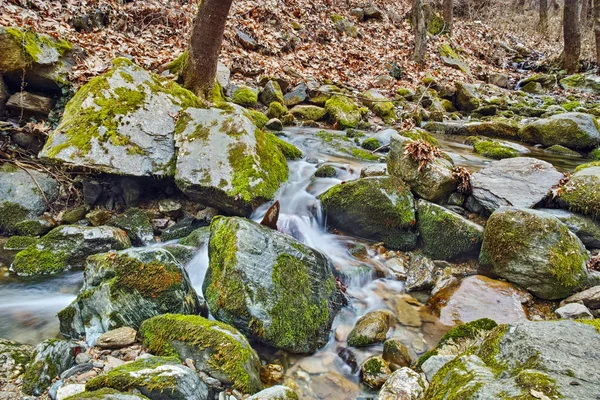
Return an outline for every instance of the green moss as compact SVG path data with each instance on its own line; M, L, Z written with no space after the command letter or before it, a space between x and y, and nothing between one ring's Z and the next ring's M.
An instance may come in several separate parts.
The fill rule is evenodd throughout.
M5 28L5 31L12 36L20 43L25 54L34 62L40 61L39 57L43 53L44 49L42 48L54 48L60 56L72 49L72 44L65 40L52 38L47 35L38 35L35 31L12 28Z
M179 244L186 246L190 246L198 248L204 244L207 243L210 236L210 228L207 226L195 230L190 234L186 237L180 240Z
M337 174L336 170L333 166L329 165L324 165L320 167L319 167L314 174L315 177L322 178L332 178L336 176Z
M29 211L25 208L17 203L8 202L0 203L0 231L11 233L15 231L16 224L26 219L29 215Z
M62 251L54 250L38 249L36 245L32 245L26 249L21 251L17 254L13 263L13 268L15 272L25 275L50 274L61 272L68 266L68 257L66 253Z
M593 161L595 162L585 163L587 164L582 164L576 167L575 172L578 172L587 168L596 167L600 167L600 161Z
M577 175L585 172L586 167L580 167L578 173L574 175L564 188L560 195L560 201L565 203L571 211L578 212L588 215L596 219L600 219L600 191L597 189L600 184L600 179L593 175ZM587 168L591 167L588 163Z
M246 107L251 107L257 104L258 100L258 93L246 86L241 86L233 93L232 101L237 104Z
M498 361L496 357L500 351L500 342L509 327L506 325L499 325L488 333L484 341L481 345L477 354L492 371L498 376L507 369L506 363Z
M88 392L81 393L65 398L65 400L104 400L111 397L108 396L116 396L122 394L116 390L109 388L104 388L99 390ZM137 398L142 399L146 399L148 398L140 394L136 394Z
M566 102L562 104L561 105L562 108L569 112L573 111L577 108L581 106L581 103L578 101L569 101L571 102Z
M381 148L379 141L375 138L367 138L369 139L365 139L361 144L361 147L367 150L372 151L377 150L380 146Z
M23 375L23 382L22 391L27 394L31 394L40 389L44 390L49 385L51 380L55 378L58 374L56 367L50 360L43 361L39 360L28 366Z
M76 309L72 306L68 306L62 310L58 312L57 316L60 322L60 332L69 332L73 324L76 313Z
M12 236L4 245L4 250L23 250L27 248L36 244L38 240L37 238L29 236Z
M278 102L272 102L269 106L267 113L268 118L280 118L287 114L288 112L287 107L282 104Z
M310 105L301 105L293 108L290 111L295 118L301 121L319 121L326 117L327 112L324 108L316 106Z
M352 140L342 135L323 130L316 133L315 137L321 140L325 144L331 145L331 147L340 152L359 159L367 161L379 161L379 156L373 154L369 151L355 147Z
M471 399L484 384L480 382L474 382L474 373L467 370L461 357L458 357L447 363L434 375L425 393L423 398L430 400L464 400Z
M518 157L519 153L515 150L509 147L503 145L497 142L476 137L470 137L471 141L470 141L474 148L476 152L482 156L498 160L507 158L511 158Z
M598 332L600 335L600 318L596 318L598 319L590 319L588 320L584 319L576 320L576 322L582 323L593 326Z
M560 393L556 381L546 374L538 371L524 370L517 375L515 380L518 386L524 390L526 395L530 395L532 390L538 391L551 398L560 398L564 397Z
M600 148L594 150L588 154L588 157L595 160L599 160L600 162Z
M255 110L246 110L247 115L259 129L263 129L269 120L269 119L265 114L259 111Z
M365 110L359 107L348 97L340 95L335 95L325 102L325 108L330 117L337 123L339 124L342 129L349 128L356 128L361 120Z
M549 249L549 260L552 267L552 274L563 287L577 287L585 281L586 277L581 275L581 266L586 264L587 260L587 256L582 255L572 254L572 243L561 240L554 246ZM569 234L567 225L560 225L560 236L565 238Z
M166 70L167 70L173 74L178 75L182 73L184 68L187 63L188 57L188 52L186 51L182 53L178 56L178 57L169 63L165 65Z
M267 132L268 139L273 141L283 154L287 160L297 160L302 159L303 155L302 151L292 144L285 141L281 139L275 135Z
M383 364L380 358L378 357L371 357L364 363L362 367L364 371L371 375L376 375L380 373L383 366Z
M41 220L35 219L27 219L16 224L15 227L16 231L21 235L28 236L40 236L50 230L49 224L44 224Z

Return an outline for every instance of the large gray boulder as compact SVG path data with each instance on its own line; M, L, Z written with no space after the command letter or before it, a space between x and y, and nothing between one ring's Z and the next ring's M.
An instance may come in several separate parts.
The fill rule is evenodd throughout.
M175 144L173 135L176 129L176 115L185 108L199 105L199 101L192 93L169 80L163 79L137 66L127 59L119 58L113 61L113 68L106 73L93 79L81 88L67 105L59 125L52 133L42 151L40 157L73 165L91 168L105 172L133 176L174 175Z
M531 208L543 200L549 193L552 187L557 186L564 175L557 171L550 163L533 158L523 157L518 157L492 162L486 167L472 175L471 182L473 190L473 197L482 205L486 212L491 213L500 207L507 206L526 208Z
M232 106L231 110L190 108L180 116L176 139L178 148L175 178L178 186L182 191L195 200L235 215L247 216L262 203L273 199L281 183L288 179L288 168L286 159L273 136L256 128L243 109Z
M70 268L78 268L84 265L87 256L112 250L121 250L131 247L131 242L125 231L117 228L105 226L93 227L74 225L63 225L52 230L36 243L17 253L11 268L20 275L37 275L58 273Z
M341 300L332 271L332 264L325 255L296 241L291 237L245 219L237 217L219 217L214 218L211 224L211 235L209 245L209 266L203 285L204 292L212 315L217 319L234 326L249 337L274 347L296 353L313 353L328 342L332 321L341 305Z
M591 166L589 167L580 169L574 173L569 181L565 184L560 193L559 200L564 206L573 211L581 213L590 216L595 219L600 219L600 192L598 189L600 186L600 166Z
M50 176L35 170L27 170L14 167L9 164L5 164L0 167L0 233L13 233L15 229L15 225L23 220L37 217L47 210L49 205L46 201L52 202L56 200L58 196L58 182Z
M191 286L187 273L168 250L161 248L151 248L131 249L114 253L97 254L88 258L82 289L76 299L67 307L58 313L61 333L66 337L77 338L85 337L87 344L94 345L101 334L121 326L128 326L137 330L143 321L158 315L168 313L199 315L207 315L204 303Z
M433 377L423 398L430 400L453 398L469 400L511 398L559 398L585 400L595 400L600 390L600 334L591 326L576 322L564 320L541 322L521 322L514 325L501 325L470 343L462 353L442 367Z
M330 225L347 232L365 238L385 242L386 246L397 249L409 250L415 247L417 236L414 230L415 218L415 208L413 195L408 187L399 179L395 177L375 177L371 178L364 178L334 186L319 197Z
M597 148L600 144L600 126L593 115L574 112L554 115L548 118L534 120L527 123L520 130L519 135L523 141L535 144L543 144L544 146L561 145L573 149L579 149L583 150Z
M574 233L588 249L600 249L600 224L591 218L577 213L561 209L542 209L540 210L550 214L557 218L562 222L566 224L570 231Z
M491 215L486 225L480 259L481 264L490 268L492 273L524 288L540 298L551 300L566 298L587 284L589 279L586 266L588 254L580 240L558 219L542 211L508 207L500 209Z

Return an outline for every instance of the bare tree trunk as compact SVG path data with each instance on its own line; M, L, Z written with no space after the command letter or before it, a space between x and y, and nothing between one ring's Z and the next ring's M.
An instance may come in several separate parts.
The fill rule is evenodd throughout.
M580 0L565 0L564 7L563 24L564 46L564 69L569 73L576 73L579 68L579 61L581 50L581 35L579 19L581 10L579 6Z
M581 10L580 23L583 27L587 26L588 21L589 5L589 1L591 0L581 0Z
M419 64L423 64L425 60L425 56L427 48L427 28L422 4L422 0L413 0L412 5L412 11L411 13L414 37L415 42L414 47L413 59Z
M594 0L594 31L596 46L596 62L600 65L600 0Z
M443 17L446 24L447 30L450 35L452 32L453 16L453 12L454 4L453 0L443 0Z
M218 58L223 39L223 35L227 17L233 0L203 0L199 7L197 16L195 20L188 48L188 57L183 74L185 87L192 91L200 97L206 97L206 94L213 88L215 80L217 69Z
M539 29L540 33L545 34L547 33L548 27L548 0L540 0L539 5Z

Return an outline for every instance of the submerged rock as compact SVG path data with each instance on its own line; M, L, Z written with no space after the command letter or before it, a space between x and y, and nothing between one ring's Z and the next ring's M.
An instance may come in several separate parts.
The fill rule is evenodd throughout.
M297 353L313 353L327 343L332 322L342 303L332 271L332 264L325 255L298 242L291 237L242 218L215 217L211 224L211 235L209 245L209 266L204 282L203 289L212 314L216 319L232 325L248 336L274 347Z
M393 177L376 177L372 178L363 178L334 186L319 197L322 203L323 208L327 215L329 224L344 231L361 237L385 242L386 246L396 249L409 250L415 247L417 235L414 231L415 217L414 199L410 190L400 179Z
M93 345L101 334L124 325L138 330L143 320L165 313L190 314L206 314L205 306L191 286L186 272L167 249L149 247L142 249L132 249L120 252L94 255L88 258L84 279L83 288L73 303L58 313L61 333L67 337L79 338L85 335L88 344Z
M566 183L560 193L559 200L561 203L571 210L577 212L590 216L596 220L600 218L600 192L598 189L600 186L600 166L591 166L586 168L581 168L572 175L570 180Z
M524 288L540 298L550 300L566 298L588 283L587 264L588 254L580 240L570 231L567 226L554 217L542 211L506 207L493 213L486 225L481 253L479 260L482 265L490 267L492 273Z
M256 128L243 109L237 108L227 111L214 108L210 109L200 109L192 108L184 112L179 119L176 138L178 149L176 180L178 187L194 200L235 215L247 216L262 203L273 199L281 183L287 180L288 168L285 156L274 137Z
M348 345L356 347L363 347L378 343L384 342L391 327L393 327L395 322L395 317L389 310L376 310L368 313L359 319L350 333L348 337Z
M140 328L140 333L144 344L152 354L163 356L176 354L182 359L192 359L196 369L205 373L218 380L222 383L244 393L255 393L262 389L262 384L260 380L260 359L243 335L234 328L218 321L211 321L200 316L166 314L152 318L143 322Z
M582 113L572 112L554 115L548 118L535 120L527 123L520 130L519 135L524 141L535 144L543 144L544 146L561 145L573 149L589 150L600 146L600 125L592 115Z

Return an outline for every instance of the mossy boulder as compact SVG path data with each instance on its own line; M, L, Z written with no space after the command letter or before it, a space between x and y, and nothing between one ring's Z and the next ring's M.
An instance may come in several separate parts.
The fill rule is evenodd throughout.
M146 71L124 58L113 60L112 69L106 73L92 79L77 92L67 105L59 125L52 133L42 151L40 157L73 165L87 167L105 172L135 176L174 175L174 166L175 148L173 139L176 123L174 116L188 107L199 106L199 101L194 94L173 82Z
M473 136L466 139L466 143L470 144L474 147L475 152L485 157L498 160L508 158L518 157L522 154L528 153L529 151L526 147L509 142L496 140Z
M128 393L123 393L118 391L114 389L107 388L103 388L95 391L79 393L75 395L68 397L63 400L148 400L148 397L144 396L140 394Z
M427 255L435 259L449 260L461 257L477 255L479 252L483 238L483 228L479 225L462 217L458 214L441 206L421 199L417 203L417 228L424 245L423 250Z
M332 264L325 255L298 242L289 236L240 217L218 217L214 218L211 224L211 235L209 245L209 265L203 287L212 315L217 319L234 326L249 337L274 347L296 353L313 353L327 343L332 322L342 303L332 271Z
M168 313L199 315L206 315L206 309L203 301L191 286L188 276L182 265L177 262L171 251L161 248L152 247L141 249L131 249L119 252L94 255L88 258L83 286L77 297L69 306L58 313L61 333L66 337L79 338L85 336L88 344L93 345L100 334L119 327L126 326L138 329L143 321L158 315Z
M43 236L56 226L56 222L49 216L45 215L34 219L27 219L22 221L15 224L15 229L17 234L25 236Z
M263 89L260 94L260 100L264 105L269 106L274 102L284 105L285 104L283 96L282 90L279 84L276 80L269 80Z
M599 373L600 359L597 347L600 343L600 337L593 327L570 321L522 322L512 325L500 325L492 330L478 334L473 341L466 343L455 358L443 366L432 378L424 398L434 400L453 398L468 399L533 399L543 397L593 400L600 387L600 377Z
M324 119L327 115L327 111L323 108L318 106L312 105L296 105L289 111L297 120L302 121L319 121Z
M591 218L581 214L561 209L542 209L540 210L548 213L557 218L562 222L566 224L570 231L574 233L588 249L600 249L600 223Z
M334 94L341 92L340 88L334 85L322 85L316 90L311 95L309 101L310 103L321 107L325 106L326 101L330 99Z
M125 231L134 245L138 246L151 244L155 242L153 228L146 212L138 208L130 208L124 213L114 218L111 222L111 224Z
M34 348L31 362L25 372L23 379L23 392L32 395L39 396L49 387L53 380L63 372L75 365L75 355L83 349L80 346L70 341L53 339L49 339L41 343Z
M260 359L246 339L237 329L217 321L211 321L200 316L166 314L149 319L143 322L140 328L140 333L144 344L152 354L163 356L177 356L182 359L192 359L197 370L201 371L218 380L225 385L245 393L256 393L262 389L262 384L260 380Z
M488 267L493 274L521 286L540 298L551 300L566 298L588 284L588 275L586 266L588 255L584 245L559 219L541 211L506 207L498 210L492 214L486 225L481 252L479 259L482 265Z
M578 212L598 220L600 219L600 191L598 190L600 183L600 166L590 166L586 168L581 168L575 172L561 190L559 200L564 206L572 211Z
M58 273L70 268L79 268L83 266L87 256L112 250L121 250L130 247L131 243L126 233L120 229L111 227L89 227L74 225L65 225L54 229L30 247L17 253L11 268L20 275L38 275Z
M332 178L336 177L337 173L337 171L334 166L330 165L322 165L315 171L314 176L318 178Z
M354 141L346 135L341 132L335 131L330 131L320 130L311 137L307 137L302 143L303 146L317 149L321 152L339 157L348 157L366 161L378 161L381 157L369 151L358 147Z
M535 144L541 144L545 146L561 145L571 149L580 150L590 150L600 145L600 126L594 116L582 113L573 112L554 115L548 118L534 120L527 123L521 128L519 134L523 141Z
M482 136L496 138L502 138L516 140L520 139L518 135L520 127L517 122L503 118L495 118L488 121L467 122L448 121L440 122L428 122L423 126L426 131L451 135L476 136Z
M389 330L394 326L396 320L393 314L387 310L377 310L368 313L359 319L354 326L348 337L348 345L356 347L363 347L378 343L381 343L385 341Z
M567 76L560 80L560 85L563 89L572 90L585 93L596 94L596 95L600 94L600 78L595 74L590 73L588 74L578 74Z
M29 345L20 343L6 339L0 338L0 385L6 385L10 380L14 379L24 372L30 362L32 355L33 347Z
M12 236L4 243L3 250L14 251L19 251L24 250L29 247L36 244L39 238L28 236Z
M414 230L414 226L416 222L414 198L409 188L399 179L395 177L374 177L370 178L363 178L334 186L326 192L319 196L329 224L348 233L361 237L378 241L384 241L385 245L393 249L409 250L415 247L417 236Z
M565 147L560 145L554 145L545 149L544 151L551 154L554 154L562 156L571 157L582 157L582 155L578 152Z
M373 389L379 389L388 379L392 372L387 362L380 356L372 356L364 361L361 366L361 379L366 385Z
M48 175L34 170L16 168L9 164L0 165L0 233L14 233L18 223L24 220L37 217L47 210L49 205L45 201L54 202L58 197L58 182Z
M258 91L254 89L250 88L246 86L239 86L232 89L231 94L231 101L234 103L244 107L252 107L256 105L258 101Z
M405 183L409 185L413 192L424 199L435 202L439 202L445 200L456 190L457 182L452 171L453 167L452 162L443 157L435 157L433 161L428 163L422 168L419 167L419 163L415 161L409 156L405 155L405 146L408 142L399 136L392 136L390 144L390 150L387 163L389 173L402 179Z
M365 113L367 109L359 107L351 98L341 95L335 95L325 102L325 108L331 120L343 129L348 128L356 128Z
M137 390L147 397L152 400L177 400L181 399L192 400L206 400L210 394L206 385L195 371L183 365L177 357L147 357L116 368L105 374L95 377L86 383L86 391L94 391L109 388L124 392Z
M456 88L455 105L458 110L467 112L471 112L480 107L481 103L480 96L475 85L457 82L455 85Z
M178 243L184 246L190 246L198 249L204 245L208 244L210 236L210 226L204 226L195 230L187 236L181 239Z
M370 89L362 94L363 99L363 103L374 113L378 116L382 118L386 124L393 124L396 120L395 108L394 103L390 101L382 94L378 90L374 89Z
M451 67L459 70L468 75L470 75L470 69L468 64L466 60L461 56L456 53L456 51L448 44L444 43L439 46L439 54L441 59L444 64ZM463 109L466 111L470 111L478 107L471 108L476 104L470 101L471 104L466 108L470 109Z
M288 168L286 159L273 135L268 134L257 128L247 116L245 110L235 107L228 111L213 108L209 109L189 108L179 118L176 137L178 152L175 177L178 187L194 200L234 215L247 216L262 203L273 199L281 183L288 179Z

